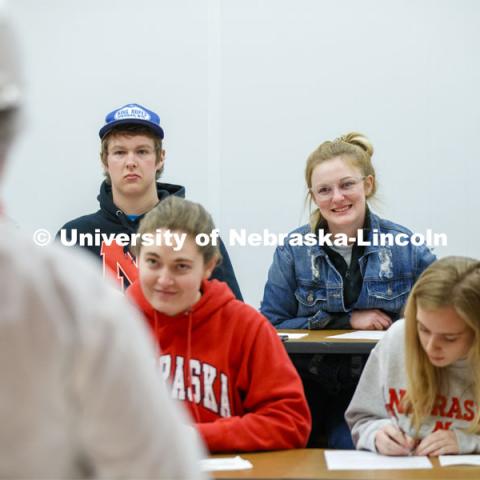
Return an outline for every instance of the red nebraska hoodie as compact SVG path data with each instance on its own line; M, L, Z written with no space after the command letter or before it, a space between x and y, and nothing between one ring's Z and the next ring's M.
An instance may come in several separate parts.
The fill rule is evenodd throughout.
M202 298L188 311L171 317L154 310L145 298L137 280L127 291L143 312L161 348L160 367L164 379L170 382L172 397L187 404L199 430L211 452L251 451L301 448L305 446L311 429L311 418L300 379L273 327L258 311L236 299L226 284L213 280L202 282Z

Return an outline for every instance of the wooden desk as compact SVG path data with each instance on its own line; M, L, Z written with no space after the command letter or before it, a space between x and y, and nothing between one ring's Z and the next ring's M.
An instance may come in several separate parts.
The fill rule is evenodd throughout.
M359 340L337 339L327 338L328 336L351 332L354 330L278 330L278 333L307 333L307 336L296 340L288 340L284 342L286 349L288 353L303 354L315 354L319 353L342 354L368 354L376 344L377 340Z
M460 480L480 478L480 467L466 466L439 467L438 458L432 458L433 469L403 470L357 470L353 471L327 470L322 449L301 449L260 453L241 454L242 458L249 460L253 465L253 469L248 470L224 472L211 472L212 477L218 479L236 479L240 478L257 479L322 479L337 480L360 479L391 480L406 479L410 480L425 479L435 480L454 479ZM222 455L214 455L213 457L219 457Z

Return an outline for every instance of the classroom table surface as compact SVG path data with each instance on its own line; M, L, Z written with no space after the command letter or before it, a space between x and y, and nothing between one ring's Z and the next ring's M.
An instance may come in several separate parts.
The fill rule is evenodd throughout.
M480 466L456 466L440 467L437 457L430 457L433 469L385 470L327 470L323 449L299 449L281 451L252 453L240 453L241 458L248 460L253 464L253 469L236 471L210 472L211 476L216 479L237 479L241 478L252 479L318 479L341 480L358 479L391 480L405 479L412 480L420 479L440 480L457 479L480 479ZM233 455L212 455L212 458L218 458Z
M316 330L288 329L284 330L278 330L279 334L286 333L303 333L308 335L299 339L286 340L284 344L288 353L301 354L331 353L351 354L369 354L378 341L376 340L341 339L329 338L327 337L351 332L355 330Z

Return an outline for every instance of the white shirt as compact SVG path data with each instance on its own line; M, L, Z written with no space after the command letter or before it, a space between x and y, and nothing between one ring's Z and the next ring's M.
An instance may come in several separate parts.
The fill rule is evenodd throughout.
M0 477L5 478L185 478L192 479L203 478L199 472L198 461L202 451L192 434L193 429L186 426L184 414L173 405L152 361L155 351L143 322L134 309L105 282L85 254L68 252L60 246L42 249L4 225L0 226Z

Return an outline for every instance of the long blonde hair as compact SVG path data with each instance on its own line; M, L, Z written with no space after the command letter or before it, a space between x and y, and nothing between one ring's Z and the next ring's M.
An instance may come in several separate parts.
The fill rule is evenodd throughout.
M372 164L371 158L373 154L373 146L366 136L357 132L350 132L332 141L325 141L310 154L307 160L305 171L305 179L308 190L306 200L311 210L313 202L311 190L312 186L312 175L313 171L319 164L337 157L342 157L360 170L363 176L372 176L373 179L372 188L367 198L372 197L376 191L376 180L375 171ZM315 208L310 215L310 225L313 233L322 218L319 209Z
M468 432L480 432L480 411L478 407L480 400L480 261L465 257L447 257L433 263L420 275L409 296L405 310L406 331L405 340L407 383L407 393L404 399L406 409L412 414L412 426L418 431L425 417L429 416L433 408L437 397L446 381L444 370L432 365L420 343L417 327L417 307L428 310L434 310L451 306L472 331L474 336L473 342L468 354L468 359L473 377L472 389L477 410Z

